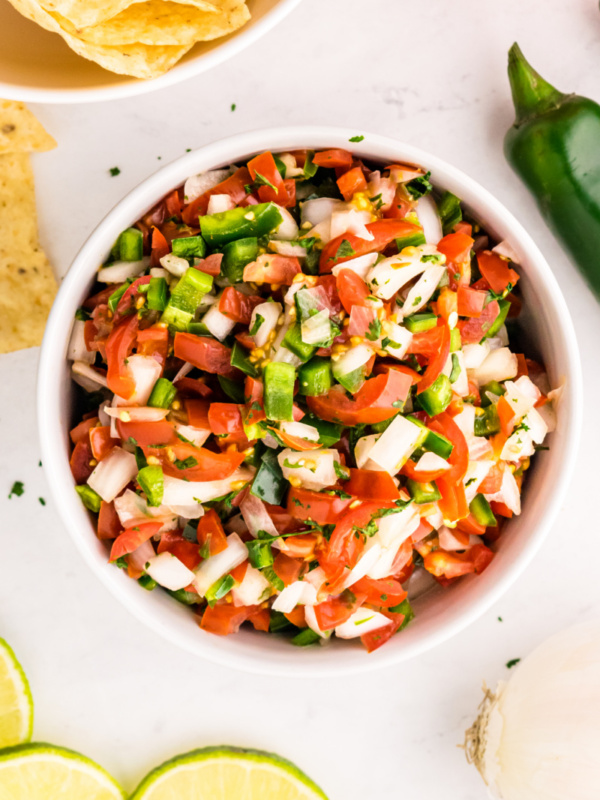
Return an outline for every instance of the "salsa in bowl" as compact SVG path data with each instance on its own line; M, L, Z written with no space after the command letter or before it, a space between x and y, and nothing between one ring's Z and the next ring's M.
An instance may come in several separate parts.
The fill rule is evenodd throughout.
M521 509L521 491L530 467L556 425L555 396L539 352L519 332L521 258L450 191L439 187L425 160L375 157L338 146L274 148L189 176L120 232L77 311L67 353L79 395L71 430L71 469L80 499L91 512L103 557L144 587L133 586L145 603L158 593L174 607L180 601L204 643L208 633L275 642L301 661L317 649L321 663L329 648L298 650L288 646L329 644L332 639L357 641L369 652L395 649L434 605L466 593L474 582L487 580ZM356 659L356 648L342 640L330 653L339 661L342 647Z

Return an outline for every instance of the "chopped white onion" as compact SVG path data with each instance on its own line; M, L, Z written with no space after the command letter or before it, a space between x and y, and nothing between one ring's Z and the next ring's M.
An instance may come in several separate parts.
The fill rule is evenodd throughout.
M189 425L185 425L181 423L175 422L174 427L177 434L193 444L197 447L201 447L211 435L211 431L197 428Z
M132 480L136 477L138 470L135 456L120 447L116 446L94 469L88 479L87 483L104 501L109 502L115 499Z
M144 406L146 405L156 382L161 376L162 372L162 368L158 361L151 356L147 356L136 354L128 356L127 363L127 368L132 378L135 385L135 389L134 393L128 400L132 405L137 404Z
M160 520L163 524L162 530L172 530L177 528L178 522L177 516L167 507L163 505L156 507L149 506L146 499L140 496L130 489L126 489L123 493L114 499L114 507L122 527L127 528L153 520Z
M481 365L476 369L472 371L472 377L481 385L494 381L502 382L508 379L514 378L518 372L518 362L516 356L506 346L492 351L491 351Z
M249 330L254 332L258 316L262 317L263 321L253 335L256 345L261 348L265 346L271 333L275 330L279 318L282 312L282 307L280 303L276 302L267 302L257 305L253 310Z
M335 209L344 205L342 201L331 198L324 197L308 200L301 205L301 224L309 223L313 227L322 222L330 219Z
M240 505L240 510L251 535L256 538L259 532L263 531L272 536L278 536L279 532L273 522L268 512L264 503L261 499L250 493L248 493Z
M463 481L465 489L465 494L468 504L472 501L478 492L480 485L489 473L495 462L488 459L478 461L470 460Z
M190 266L187 260L172 253L168 253L160 259L161 265L172 275L178 278L182 277Z
M370 453L370 459L379 465L381 469L395 475L401 467L419 445L423 436L423 429L412 422L407 418L401 415L397 415L388 427L381 435Z
M405 327L394 323L387 323L385 326L386 337L390 340L384 348L389 355L401 360L405 357L414 335Z
M318 624L314 610L314 607L310 605L305 605L305 617L308 627L320 636L324 640L328 639L332 636L332 631L322 631Z
M288 241L283 241L271 240L269 243L269 249L280 255L301 258L305 258L307 255L307 250L301 245L292 243Z
M105 406L105 412L108 416L119 420L123 422L154 422L163 420L169 414L169 409L163 408L143 406L120 406Z
M213 188L231 175L231 169L225 169L213 170L197 175L189 177L184 184L184 202L189 203Z
M342 269L348 269L355 273L365 281L370 269L374 266L378 259L380 253L374 252L345 261L333 267L332 272L336 277Z
M227 545L226 549L204 560L195 572L193 584L200 597L204 597L209 588L218 580L244 562L248 557L248 551L244 543L235 532L226 537Z
M100 268L96 277L99 282L112 284L113 283L122 283L129 279L136 278L148 268L150 262L149 257L145 257L139 261L124 261L116 262L107 267Z
M363 607L353 613L348 620L335 628L335 633L338 638L347 639L357 638L373 631L392 625L392 621L382 613Z
M85 321L75 319L73 325L71 335L67 349L67 359L73 361L93 364L96 356L96 352L87 350L84 333L85 325Z
M423 263L418 259L408 258L398 255L383 260L376 264L368 273L367 280L374 295L379 298L386 300L390 299L404 286L427 269L427 263Z
M295 421L285 421L280 423L280 430L287 435L304 439L310 442L319 442L319 432L317 428L311 425Z
M309 582L297 580L293 582L282 590L272 605L272 609L284 613L290 613L298 604L305 605L314 605L317 600L317 589Z
M506 381L504 398L508 403L513 412L515 419L519 420L533 408L539 396L539 391L537 395L529 393L529 387L527 383L522 383L510 381ZM537 388L531 383L534 390ZM521 389L525 389L528 393L527 394Z
M382 469L370 459L370 455L377 442L380 437L380 434L372 434L359 438L355 446L354 455L358 469L369 469L377 471Z
M502 240L499 244L492 248L492 252L504 258L517 264L521 263L519 257L515 251L512 246L507 240Z
M427 451L420 457L415 466L416 470L424 472L430 472L450 469L450 465L447 460L432 452Z
M490 348L486 341L482 343L472 343L463 345L462 349L466 370L473 370L478 368L482 365L490 351Z
M209 310L202 319L202 323L206 326L211 334L220 341L223 341L231 332L235 326L235 320L231 319L219 311L218 307L215 303Z
M232 589L232 594L233 604L238 607L245 606L258 605L270 596L271 592L271 585L261 572L249 564L246 569L244 577L240 584Z
M163 552L149 559L146 569L147 574L152 578L160 585L172 591L177 591L191 584L195 574L190 570L175 556L169 552Z
M296 158L290 153L281 153L277 155L279 159L285 166L285 178L288 179L305 175L303 169L297 166Z
M344 589L349 587L367 575L377 562L382 554L382 546L376 542L373 546L363 551L356 564L350 571L345 580L343 586Z
M301 326L301 338L304 343L316 345L326 342L331 338L331 327L329 311L324 309L302 321Z
M271 234L272 239L283 240L293 240L298 237L299 229L295 220L289 211L285 207L277 206L282 218L282 221L276 230L276 231Z
M443 230L436 203L430 195L426 195L418 200L416 208L416 212L423 231L427 244L437 244L443 237Z
M74 361L71 368L73 380L86 391L91 392L97 391L99 387L107 388L107 382L106 375L101 373L86 362L80 361Z
M374 235L367 230L366 225L372 221L372 217L369 211L360 211L353 207L343 203L334 210L331 217L330 230L330 235L332 239L344 234L352 234L364 240L371 241L374 239Z
M505 504L514 514L519 515L521 512L521 501L519 488L513 474L510 469L506 468L503 473L503 477L501 487L498 492L484 495L489 502L500 502Z
M214 194L210 196L206 213L209 215L225 212L233 209L236 205L232 198L226 194Z
M431 266L426 269L417 282L410 290L406 298L404 305L398 311L398 316L402 318L416 313L426 305L436 290L439 283L446 271L445 267L437 266Z
M247 468L239 468L228 478L219 480L196 482L198 481L189 481L165 475L164 481L163 504L170 506L194 506L194 504L208 502L229 493L232 489L232 484L247 482L253 478L254 470Z
M340 464L340 457L337 450L323 448L306 452L298 452L286 447L278 456L278 462L286 479L293 477L300 481L301 485L308 489L319 490L335 484L338 479L334 464Z

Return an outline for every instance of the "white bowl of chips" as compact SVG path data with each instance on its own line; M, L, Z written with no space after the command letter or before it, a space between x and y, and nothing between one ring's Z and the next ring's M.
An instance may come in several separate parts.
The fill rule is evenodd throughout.
M301 0L147 0L133 3L129 0L12 0L0 3L0 97L34 102L73 103L115 99L166 87L196 75L222 62L256 40L286 16Z

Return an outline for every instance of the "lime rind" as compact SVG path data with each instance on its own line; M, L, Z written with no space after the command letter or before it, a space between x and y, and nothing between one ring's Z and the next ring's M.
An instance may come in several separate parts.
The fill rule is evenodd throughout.
M198 749L179 755L168 760L151 771L142 781L130 797L130 800L144 800L147 791L165 778L169 773L187 765L210 760L221 761L248 762L267 764L298 783L316 799L323 800L329 800L323 792L313 781L294 764L286 759L274 754L263 751L223 745Z
M0 638L0 657L6 666L22 704L21 708L22 714L23 725L18 742L11 742L10 745L30 742L32 736L34 711L33 700L29 683L23 669L14 652L10 646L4 639ZM1 747L8 743L0 742Z
M2 783L2 770L6 765L15 764L20 760L41 761L45 755L49 760L54 759L58 761L75 762L80 766L79 771L94 776L102 787L110 791L115 800L125 800L127 796L123 789L117 782L106 770L91 759L75 751L43 742L21 744L0 750L0 787Z

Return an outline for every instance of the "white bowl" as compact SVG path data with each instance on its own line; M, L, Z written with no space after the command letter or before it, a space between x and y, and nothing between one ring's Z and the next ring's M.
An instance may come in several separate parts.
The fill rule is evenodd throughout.
M568 310L547 262L519 222L489 193L459 170L416 148L370 133L357 145L347 141L357 131L310 127L248 132L207 146L168 164L136 188L107 215L81 249L63 283L51 313L43 343L38 383L38 410L44 468L65 525L88 564L117 598L139 619L173 643L213 661L253 672L292 676L319 676L355 673L385 666L416 656L460 631L487 610L507 589L529 563L547 533L564 496L575 459L582 414L582 384L578 349ZM72 387L65 354L74 312L89 292L98 266L103 262L118 234L190 175L243 160L262 150L347 147L360 156L389 163L406 162L422 165L431 171L435 185L458 194L468 209L498 240L507 239L520 258L524 307L522 318L534 355L539 355L547 366L553 387L565 383L564 393L558 411L558 429L551 437L550 450L538 453L525 482L522 515L509 521L510 532L501 538L496 558L482 575L466 577L447 590L437 589L415 601L416 620L379 650L370 655L358 645L335 640L329 647L295 648L282 638L242 630L237 636L217 637L200 630L191 612L160 591L148 593L108 562L105 546L95 537L95 530L75 491L69 467L68 431L71 426Z
M71 50L58 34L47 31L18 13L7 0L1 0L0 5L0 97L29 102L48 103L77 103L116 99L144 93L170 86L206 71L241 51L277 24L298 4L301 0L247 0L252 17L248 23L233 34L214 41L197 44L166 74L152 80L142 80L109 72L98 65L79 56Z

